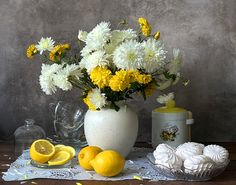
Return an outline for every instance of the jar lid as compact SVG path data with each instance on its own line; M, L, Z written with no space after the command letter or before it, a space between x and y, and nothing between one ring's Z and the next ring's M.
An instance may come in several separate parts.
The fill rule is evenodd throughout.
M46 136L45 132L42 127L39 126L34 124L36 122L32 119L26 119L24 125L22 125L15 130L14 134L15 138L23 138L34 139L38 139L45 138Z
M157 102L162 103L160 104L164 104L166 105L155 109L154 108L154 112L165 113L182 113L187 112L187 110L183 108L177 107L176 108L176 104L174 100L174 93L170 93L167 95L160 96L157 98Z

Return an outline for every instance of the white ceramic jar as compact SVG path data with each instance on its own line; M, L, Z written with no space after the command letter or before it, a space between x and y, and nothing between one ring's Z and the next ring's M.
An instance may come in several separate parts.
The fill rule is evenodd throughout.
M175 107L175 106L171 107L165 106L156 109L152 111L152 145L155 149L158 144L165 143L174 147L176 147L179 145L191 140L191 134L190 125L193 124L194 120L192 118L192 113L182 108Z
M88 110L85 116L84 125L85 132L85 136L87 141L90 146L97 146L105 150L110 149L115 150L121 153L126 158L134 145L137 137L138 129L138 117L136 113L130 108L126 105L121 105L119 111L115 111L114 109L110 109L106 108L96 111Z

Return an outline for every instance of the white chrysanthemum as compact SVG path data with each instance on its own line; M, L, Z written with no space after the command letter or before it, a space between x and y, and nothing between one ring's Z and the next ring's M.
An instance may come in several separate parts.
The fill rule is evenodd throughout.
M84 45L86 46L84 47L83 48L80 52L82 57L85 57L89 55L94 51L96 50L92 50L88 45Z
M65 70L67 74L70 74L68 75L76 78L76 79L80 79L83 75L79 66L80 65L72 64L71 65L67 65L64 69Z
M80 62L79 65L80 68L82 69L86 68L86 66L87 60L86 62L87 57L83 57Z
M96 107L96 109L100 108L100 109L106 105L106 98L104 93L101 93L100 89L98 88L94 89L93 89L91 94L90 95L90 100L92 104Z
M137 35L135 31L131 29L126 29L128 30L114 30L111 32L111 36L108 43L105 46L106 53L110 54L114 53L113 52L116 48L118 46L123 42L127 40L129 40L133 39L137 37Z
M171 86L172 84L172 79L168 79L164 78L166 79L164 80L159 81L161 80L157 80L158 88L158 90L163 90Z
M54 45L55 42L51 39L51 37L44 38L42 37L41 39L36 46L35 46L40 53L41 54L45 51L51 51L53 49Z
M78 37L78 39L84 42L85 42L88 34L86 31L79 30Z
M126 29L128 30L123 30L121 31L122 33L123 40L129 40L137 38L137 34L136 31L135 31L132 29Z
M39 78L39 80L41 88L47 95L51 95L51 94L56 92L56 86L54 81L54 77L55 75L62 67L61 65L55 64L52 65L42 64L41 74Z
M58 71L58 74L54 76L54 79L55 85L64 91L66 91L71 90L73 86L72 85L68 80L68 76L62 69L59 73Z
M76 77L74 78L79 79L82 75L81 70L80 70L78 65L72 64L73 65L68 65L65 67L59 70L55 76L54 74L54 81L56 86L65 91L71 90L73 86L72 85L70 81L69 82L69 77Z
M90 50L95 50L102 49L106 43L109 39L111 35L110 28L110 23L106 22L102 22L96 26L92 31L88 33L86 40L86 43Z
M129 70L135 70L141 67L141 65L143 61L144 54L143 49L141 44L134 40L130 40L123 43L118 47L116 49L114 52L113 61L115 65L119 68Z
M174 98L174 93L172 93L174 92L170 93L166 95L167 94L161 95L156 99L157 101L158 102L162 104L166 103L167 101L175 99Z
M166 53L168 53L164 50L163 46L160 41L156 41L155 39L148 39L148 40L142 43L144 50L144 60L142 64L142 68L145 69L146 72L150 73L154 72L158 69L162 67L165 63Z
M182 60L181 62L180 50L175 48L174 50L173 48L173 54L174 58L171 62L168 67L168 73L171 74L178 74L180 70L181 64Z
M104 52L106 51L98 50L100 51L96 51L86 57L83 58L80 63L80 67L82 68L86 68L88 73L90 73L95 67L100 66L105 66L107 65L109 61L106 59L108 59L108 55Z

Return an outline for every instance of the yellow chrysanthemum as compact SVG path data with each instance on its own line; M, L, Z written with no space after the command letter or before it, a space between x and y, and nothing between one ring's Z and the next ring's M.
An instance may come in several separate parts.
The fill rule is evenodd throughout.
M109 86L109 80L110 80L112 76L111 74L112 74L110 70L106 67L102 67L98 66L99 67L94 68L91 73L90 76L91 79L93 83L97 85L99 88L103 88L107 86Z
M70 49L70 45L68 44L61 44L57 45L53 48L49 54L49 58L51 61L55 61L57 56L61 56L65 51L65 50Z
M35 45L33 44L31 44L27 49L26 53L27 57L31 59L32 57L33 59L33 57L38 51Z
M84 103L87 105L90 110L94 110L95 112L96 108L95 105L93 105L90 99L90 94L93 92L90 91L87 96L87 97L83 99Z
M150 85L149 83L145 90L146 97L147 96L151 96L157 89L155 84L154 83L150 83Z
M111 78L109 84L110 88L114 91L122 91L129 87L130 83L130 79L131 79L128 71L122 70L118 71L117 71L115 75Z
M160 31L156 32L154 35L154 39L158 40L160 37Z
M129 70L127 71L130 77L130 83L137 81L136 78L136 77L140 75L140 72L137 70Z
M138 74L140 75L136 75L136 81L141 84L147 84L152 81L152 79L151 75L147 74Z
M140 25L141 33L142 31L143 35L147 37L148 36L151 34L151 27L147 20L144 18L140 17L138 20L138 21Z

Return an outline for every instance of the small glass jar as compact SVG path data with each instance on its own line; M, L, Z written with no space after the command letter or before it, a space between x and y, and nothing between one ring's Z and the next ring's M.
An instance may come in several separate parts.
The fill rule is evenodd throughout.
M27 149L31 146L32 142L38 139L44 139L46 136L45 132L40 126L33 124L36 122L32 119L26 119L24 125L17 128L15 132L14 131L15 143L15 155L18 156L22 154L23 150Z

